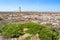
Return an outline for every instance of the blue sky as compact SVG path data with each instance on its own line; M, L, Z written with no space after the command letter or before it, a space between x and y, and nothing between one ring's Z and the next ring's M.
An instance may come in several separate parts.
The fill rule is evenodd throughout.
M19 10L19 6L21 6L21 10L24 11L51 11L52 13L52 11L56 12L54 11L59 12L60 12L60 0L0 0L0 11L18 11Z

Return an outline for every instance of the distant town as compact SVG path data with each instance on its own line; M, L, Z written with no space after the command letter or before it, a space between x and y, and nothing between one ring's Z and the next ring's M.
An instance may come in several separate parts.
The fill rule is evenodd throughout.
M37 23L45 24L48 23L53 23L51 24L55 26L53 27L59 27L60 25L60 12L0 12L0 17L4 19L5 20L9 21L10 22L24 22L29 21Z

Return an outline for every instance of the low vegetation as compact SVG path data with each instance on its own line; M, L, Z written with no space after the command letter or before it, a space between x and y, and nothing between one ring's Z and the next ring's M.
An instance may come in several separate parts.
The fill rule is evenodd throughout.
M54 31L56 30L48 26L46 26L39 24L31 22L27 22L25 23L21 24L23 23L13 23L5 24L5 26L1 28L0 27L0 31L1 35L11 37L18 37L27 33L32 34L32 36L36 35L37 33L39 36L40 40L58 40L59 38L59 33L56 31ZM24 31L23 32L24 28L27 28L29 30ZM30 37L27 37L26 40L30 40Z
M7 24L3 27L1 29L1 33L3 36L14 37L18 37L19 35L23 35L24 33L23 34L23 29L22 24L18 23L13 23L15 24L8 23L10 24Z

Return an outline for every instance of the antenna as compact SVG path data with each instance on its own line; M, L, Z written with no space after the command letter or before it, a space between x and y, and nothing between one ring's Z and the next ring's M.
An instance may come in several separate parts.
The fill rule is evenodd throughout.
M20 5L19 8L19 12L21 12L21 0L20 0L19 5Z

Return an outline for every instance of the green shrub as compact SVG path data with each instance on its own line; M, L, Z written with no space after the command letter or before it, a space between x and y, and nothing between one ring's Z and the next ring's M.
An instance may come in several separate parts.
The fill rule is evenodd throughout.
M3 36L14 37L19 37L21 35L25 35L23 34L28 33L34 35L38 33L39 35L40 40L58 40L58 36L59 36L58 32L54 31L56 30L48 26L46 26L39 24L31 22L27 22L23 24L19 23L12 23L14 24L11 23L7 24L3 27L2 27L0 32L1 32ZM27 29L25 33L23 30L24 28L27 28L28 30ZM28 37L26 40L30 40Z
M24 34L23 31L23 29L22 24L18 23L14 23L16 24L12 23L14 24L9 23L11 24L6 24L2 29L2 35L4 36L13 37L17 37Z
M39 34L39 38L42 40L58 40L58 36L59 34L55 31L54 30L56 29L53 29L50 27L42 25L35 23L31 22L27 22L29 23L26 23L27 29L28 27L27 33L33 34L34 35L38 33Z
M0 36L2 32L2 28L0 26Z
M40 27L39 26L41 25L31 22L29 22L25 24L27 26L28 30L26 32L31 34L35 34L39 32Z

